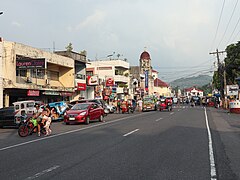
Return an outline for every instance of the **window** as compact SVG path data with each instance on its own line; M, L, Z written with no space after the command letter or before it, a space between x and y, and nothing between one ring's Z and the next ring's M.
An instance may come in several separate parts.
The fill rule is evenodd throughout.
M53 71L48 71L48 79L52 80L59 81L59 72Z
M85 75L81 74L76 74L76 79L80 79L85 80Z
M22 69L24 70L17 70L16 72L16 76L27 77L27 70L25 69L26 70Z
M44 79L45 74L45 70L43 69L31 69L30 72L30 76L33 78Z

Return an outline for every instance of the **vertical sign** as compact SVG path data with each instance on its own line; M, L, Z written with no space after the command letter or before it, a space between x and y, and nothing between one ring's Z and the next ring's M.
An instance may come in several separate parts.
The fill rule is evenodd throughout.
M147 70L143 73L145 73L145 90L148 91L148 70Z

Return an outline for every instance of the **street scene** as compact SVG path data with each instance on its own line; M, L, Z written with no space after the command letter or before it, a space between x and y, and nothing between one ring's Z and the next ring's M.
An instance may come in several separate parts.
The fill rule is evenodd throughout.
M1 28L0 37L0 179L7 180L59 179L118 180L240 180L240 25L240 5L239 1L211 0L154 1L131 0L113 1L107 0L97 1L75 0L70 2L41 0L25 0L24 2L6 1L1 3L0 16Z

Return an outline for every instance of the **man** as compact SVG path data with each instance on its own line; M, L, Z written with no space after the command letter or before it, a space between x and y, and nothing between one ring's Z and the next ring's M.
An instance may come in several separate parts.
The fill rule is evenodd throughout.
M41 135L40 130L41 127L40 126L42 115L43 109L39 107L41 106L39 104L35 104L34 115L35 113L35 119L37 119L38 125L37 123L38 129L37 127L38 132L38 136L40 136Z

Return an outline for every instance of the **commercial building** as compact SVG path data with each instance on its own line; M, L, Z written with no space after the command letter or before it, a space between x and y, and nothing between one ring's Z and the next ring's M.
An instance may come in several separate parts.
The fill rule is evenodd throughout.
M92 98L102 98L106 100L118 98L123 98L124 96L129 94L129 63L124 60L118 59L110 59L112 60L106 59L108 60L102 60L90 61L87 65L87 75L88 77L87 84L89 92L92 96Z
M44 101L45 103L57 101L62 100L69 100L72 96L74 92L75 88L75 83L74 81L75 77L75 73L74 60L71 58L40 50L29 46L14 42L5 41L1 39L0 44L0 103L1 101L0 107L8 107L14 102L21 100L25 100L29 99L38 100Z

